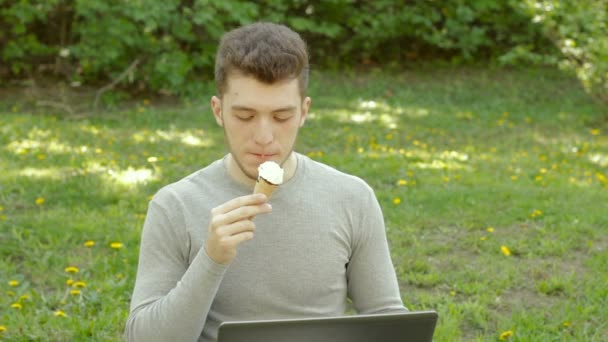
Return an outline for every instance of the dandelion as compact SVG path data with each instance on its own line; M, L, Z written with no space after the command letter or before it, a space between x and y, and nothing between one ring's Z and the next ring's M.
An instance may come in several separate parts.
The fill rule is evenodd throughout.
M490 227L486 228L486 231L490 233L493 233L495 229L493 228L495 227Z
M408 180L400 179L399 179L397 183L399 187L400 186L406 186L408 182L406 181Z
M67 279L66 281L66 285L71 286L73 285L75 281L72 279Z
M487 239L487 237L485 236L483 236L481 237L480 238L481 241L486 241Z
M54 316L59 317L66 317L67 315L64 311L60 310L57 310L53 312Z
M511 252L509 248L506 246L501 246L500 248L502 253L506 256L511 256Z
M590 133L595 136L600 135L601 132L600 129L592 129L591 128Z
M401 203L401 199L399 197L395 197L393 200L393 202L396 206L397 205Z
M5 332L7 329L5 326L1 325L0 326L0 333L3 332Z
M509 330L507 331L503 331L505 332L501 333L499 339L501 340L505 340L512 336L514 334L513 331Z
M19 281L15 280L11 280L8 282L9 286L14 287L18 286L19 285Z
M30 298L30 296L28 295L22 295L19 297L19 301L23 301L31 299Z
M110 245L111 248L114 249L119 249L123 248L123 244L120 242L112 242Z
M4 209L1 205L0 207L0 211L1 213Z
M539 217L543 215L543 212L541 210L535 209L529 214L530 219L531 218L535 218Z
M93 247L95 245L95 241L89 240L87 241L85 241L84 244L85 247Z
M148 99L144 99L143 101L143 105L146 106L150 105L150 100Z
M78 273L79 271L79 269L77 267L73 266L69 266L64 269L64 271L67 273Z
M80 288L85 288L87 286L85 282L81 281L77 281L72 284L73 287Z
M41 197L39 197L35 200L35 204L40 206L41 205L45 203L45 198Z
M564 321L562 325L566 328L568 328L571 324L572 323L568 321Z
M70 294L73 295L79 295L81 294L81 290L75 289L74 289L70 291Z
M19 310L23 308L22 304L18 303L13 303L12 305L11 303L11 308Z

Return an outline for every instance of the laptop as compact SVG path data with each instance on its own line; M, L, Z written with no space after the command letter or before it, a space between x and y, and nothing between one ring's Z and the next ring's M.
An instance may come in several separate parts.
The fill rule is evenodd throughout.
M437 311L417 311L403 313L344 316L324 318L283 319L273 320L225 322L220 325L218 332L218 342L279 342L283 341L296 342L379 342L431 342L438 317Z

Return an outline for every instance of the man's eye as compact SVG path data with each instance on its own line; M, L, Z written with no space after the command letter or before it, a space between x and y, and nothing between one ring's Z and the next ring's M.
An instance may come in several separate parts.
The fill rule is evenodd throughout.
M242 121L248 121L252 120L254 116L252 115L237 115L237 118Z
M275 120L279 122L285 122L292 118L292 116L275 116Z

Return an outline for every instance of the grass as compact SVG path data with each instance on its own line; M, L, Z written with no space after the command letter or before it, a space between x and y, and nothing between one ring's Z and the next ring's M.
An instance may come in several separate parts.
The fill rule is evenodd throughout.
M608 272L608 111L590 100L574 79L551 69L507 70L462 67L454 69L433 68L389 74L384 72L314 75L311 92L313 106L311 118L301 132L298 151L365 179L375 190L384 211L388 235L404 301L411 310L438 310L440 317L435 336L436 341L607 341ZM21 341L121 340L136 269L139 237L149 199L157 189L202 167L225 154L222 133L216 126L207 104L210 93L176 106L159 105L156 99L145 100L101 114L77 119L66 118L60 112L23 105L23 98L5 90L0 102L0 326L0 340Z

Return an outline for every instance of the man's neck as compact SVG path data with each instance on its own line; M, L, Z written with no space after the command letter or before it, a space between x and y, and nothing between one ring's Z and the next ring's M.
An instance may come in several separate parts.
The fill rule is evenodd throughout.
M252 188L255 186L256 180L251 178L244 173L234 159L230 152L225 159L226 167L229 175L236 181L247 186ZM284 170L284 177L283 182L286 182L294 176L297 168L298 161L295 152L292 152L284 163L281 165Z

